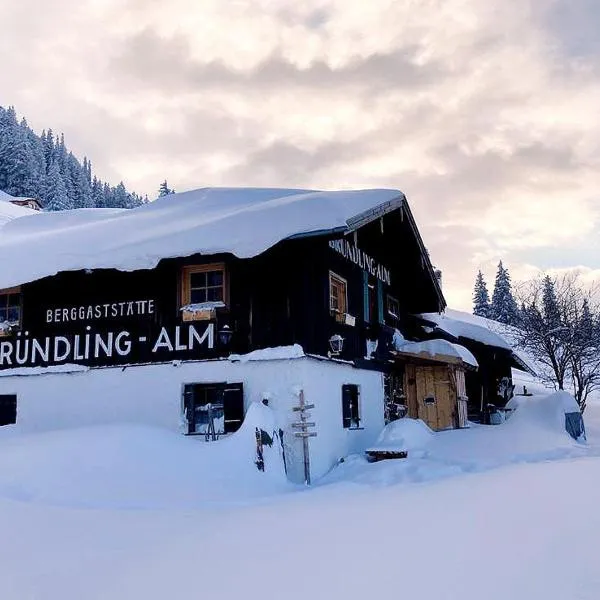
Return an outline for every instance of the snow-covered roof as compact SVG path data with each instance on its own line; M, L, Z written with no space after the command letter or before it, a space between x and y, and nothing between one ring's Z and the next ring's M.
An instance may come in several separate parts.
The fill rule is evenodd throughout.
M16 205L9 202L3 202L1 197L0 199L0 228L8 222L14 219L19 217L30 216L36 213L29 208L21 206Z
M444 313L440 314L436 313L427 313L420 316L426 320L435 324L438 329L456 338L466 338L487 345L510 350L512 346L503 337L491 329L482 322L478 322L479 317L455 310L447 309Z
M406 342L397 350L403 354L407 354L417 356L427 355L433 359L440 359L449 357L460 361L474 368L478 368L478 362L470 351L461 345L452 343L442 339L435 339L418 342Z
M258 255L281 240L303 234L331 231L347 231L373 214L380 215L401 205L405 199L400 190L382 189L346 191L324 191L246 188L204 188L187 192L165 196L153 202L134 209L82 209L37 214L35 218L14 220L3 225L0 237L0 288L10 287L65 271L102 268L112 268L127 271L154 267L162 258L229 252L241 258Z
M451 358L462 362L474 368L478 368L478 362L470 351L463 346L448 341L444 339L435 339L417 342L406 340L398 329L396 329L393 336L393 345L395 350L400 353L413 356L421 356L425 355L435 359L444 359Z
M425 320L435 324L436 328L457 339L462 338L471 340L486 345L507 350L511 352L518 367L533 373L538 370L533 359L516 346L517 333L515 329L507 325L465 312L451 309L446 309L444 313L428 313L420 315Z
M35 198L29 197L19 197L13 196L1 190L0 191L0 201L5 202L23 202L33 200L36 202L38 201Z

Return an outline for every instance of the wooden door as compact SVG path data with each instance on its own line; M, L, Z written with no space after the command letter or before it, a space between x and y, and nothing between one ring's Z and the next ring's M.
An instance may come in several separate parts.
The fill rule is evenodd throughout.
M456 395L450 377L449 367L445 366L424 366L408 365L407 370L407 395L409 416L421 419L432 429L439 430L453 428L456 422Z

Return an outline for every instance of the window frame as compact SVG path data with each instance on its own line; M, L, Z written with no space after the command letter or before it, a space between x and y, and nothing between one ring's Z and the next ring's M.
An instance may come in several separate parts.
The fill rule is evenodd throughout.
M344 429L349 430L361 430L365 428L362 425L362 407L361 390L359 384L348 383L341 386L342 416L342 424ZM355 411L352 410L354 404L350 401L348 404L348 409L346 409L345 403L348 396L345 392L350 389L356 390L356 401L354 405ZM346 412L350 415L348 424L345 416Z
M398 299L394 296L388 293L386 295L386 315L399 322L400 318L400 304ZM396 304L397 312L392 312L390 305L390 301Z
M11 305L8 304L8 296L18 296L18 318L16 322L16 327L19 328L22 326L23 310L22 294L20 286L16 286L18 287L8 288L0 290L0 305L7 308ZM0 336L9 334L9 331L5 332L0 331ZM11 323L13 323L7 319L6 322ZM0 321L1 323L5 322L5 321Z
M184 435L193 436L204 436L207 441L211 438L216 439L233 434L241 428L245 419L245 403L244 386L242 382L237 383L223 382L191 382L181 384L181 415L186 425ZM208 405L203 401L210 390L215 396L215 409L221 413L213 416L222 421L223 429L214 430L214 437L208 430L209 420L205 423L197 420L196 415L197 407ZM202 431L196 431L196 425L206 425L206 429ZM227 401L227 394L233 394L234 398ZM204 396L199 398L197 394Z
M348 284L346 279L340 276L336 273L330 270L329 273L329 310L331 314L348 314ZM333 298L332 291L332 285L335 280L337 284L341 284L343 291L343 310L341 310L334 308L332 302Z
M191 276L196 273L205 273L218 271L222 271L222 283L223 297L222 301L227 308L229 305L229 288L228 275L225 263L220 262L218 263L213 263L190 265L183 266L181 270L180 303L180 307L186 306L192 304L191 299L192 290L191 283Z

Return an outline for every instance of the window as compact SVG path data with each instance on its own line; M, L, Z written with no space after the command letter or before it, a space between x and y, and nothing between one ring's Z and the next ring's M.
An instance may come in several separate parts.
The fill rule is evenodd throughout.
M360 428L360 417L359 386L355 384L344 384L342 387L342 407L343 427L349 429L356 429Z
M398 320L400 315L400 308L399 303L397 299L387 294L387 311L388 315L394 319Z
M0 426L2 426L16 423L17 409L17 395L0 395Z
M187 435L202 434L207 440L216 439L222 435L235 432L240 428L244 418L243 397L243 383L230 384L224 383L197 383L184 385L183 394L183 408L188 427Z
M7 323L10 325L20 325L21 317L21 303L20 288L13 288L8 290L0 291L0 325ZM0 333L2 331L0 327Z
M220 303L227 304L227 295L226 274L224 265L220 262L219 264L197 265L182 268L182 305L213 303Z
M329 276L330 298L330 311L336 313L347 313L347 281L332 272L331 271Z

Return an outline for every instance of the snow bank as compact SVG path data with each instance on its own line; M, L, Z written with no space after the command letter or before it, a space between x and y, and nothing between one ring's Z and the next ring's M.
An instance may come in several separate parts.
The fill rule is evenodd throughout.
M382 432L374 445L367 450L389 451L400 450L409 451L425 449L433 441L433 432L422 420L418 419L403 418L392 422L387 425Z
M586 444L572 439L566 429L565 412L573 411L573 398L562 392L544 396L521 397L518 407L509 419L500 425L492 426L472 424L469 429L451 430L426 434L420 422L405 418L387 426L374 448L381 449L409 449L408 458L371 464L362 456L352 456L323 479L322 483L345 482L380 486L424 482L469 473L483 471L516 463L535 462L577 457L587 454L589 450ZM409 448L401 448L401 444L407 444Z
M328 191L239 188L206 188L178 194L169 195L135 209L83 209L37 214L34 218L13 220L3 225L0 240L0 260L3 264L0 280L0 288L10 287L65 271L84 269L113 268L125 271L152 268L163 258L192 255L196 253L209 254L230 252L241 258L255 256L282 240L294 235L325 230L347 230L347 222L352 218L377 207L386 208L405 201L399 190L382 189L349 191ZM34 239L36 252L30 251Z
M232 436L213 442L205 442L203 437L185 437L152 427L129 425L102 426L37 434L14 436L14 427L0 433L0 497L35 503L85 508L150 509L187 508L209 503L238 503L291 490L292 486L286 480L279 441L272 437L276 427L273 411L262 404L254 403L248 409L242 428ZM264 430L273 440L271 446L263 445L265 472L259 471L256 465L256 428Z

